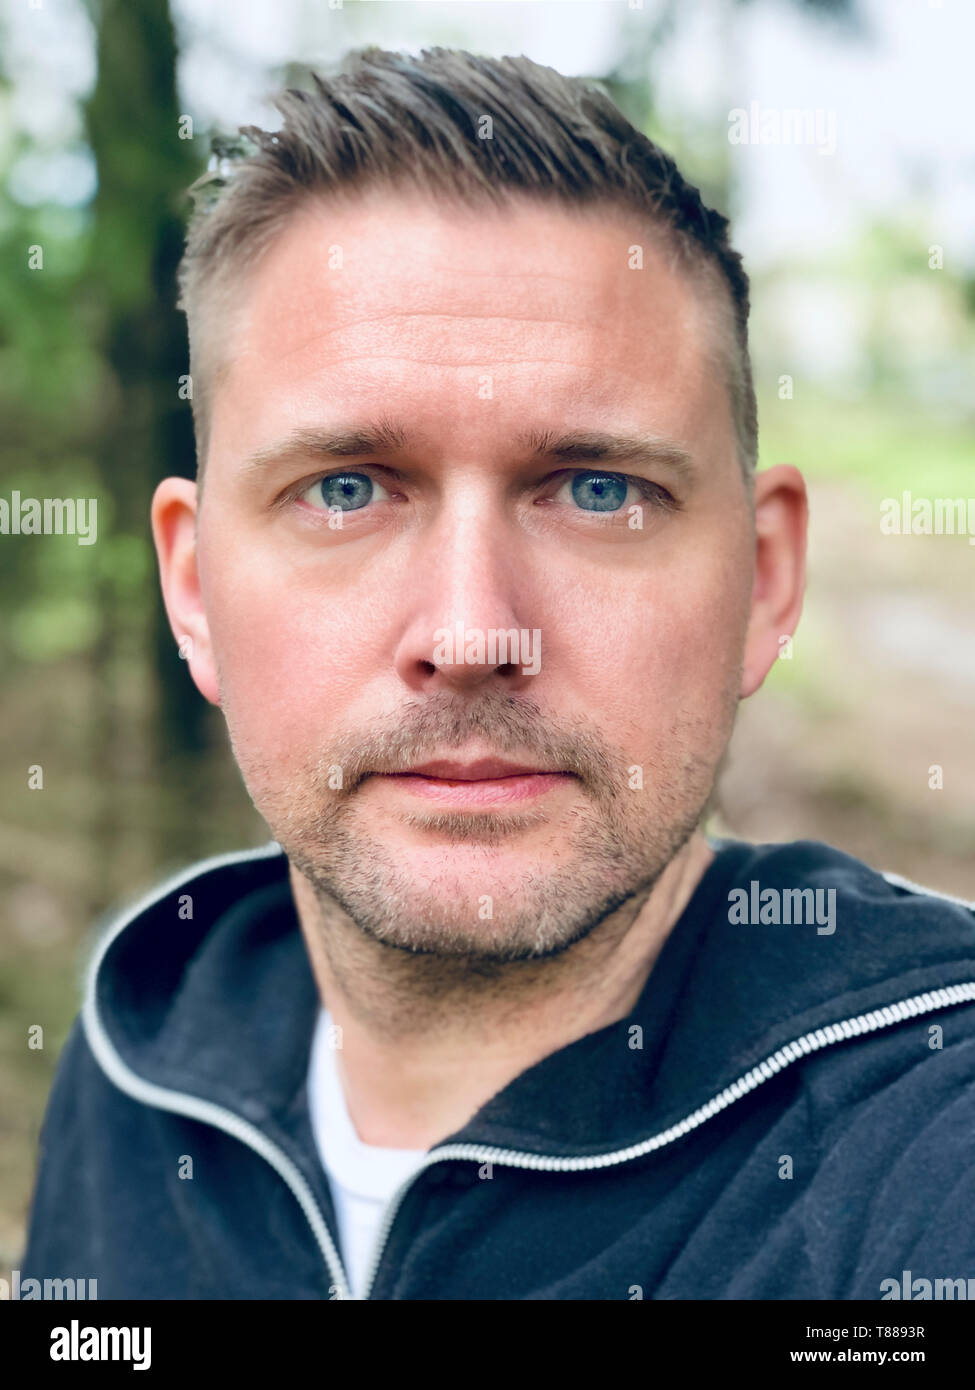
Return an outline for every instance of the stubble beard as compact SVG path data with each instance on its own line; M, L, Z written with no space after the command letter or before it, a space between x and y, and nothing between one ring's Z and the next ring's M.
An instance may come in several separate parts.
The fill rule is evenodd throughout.
M313 889L324 926L339 908L364 936L393 951L437 957L475 969L562 955L629 900L641 901L697 828L707 807L734 718L737 699L724 699L724 719L679 717L654 751L654 764L642 766L643 787L631 787L630 762L589 724L553 730L530 700L512 697L479 701L474 709L444 694L397 710L397 727L365 728L332 741L328 754L289 777L286 786L235 740L233 715L224 701L234 752L254 803L292 864ZM463 744L477 733L500 755L532 749L543 765L567 767L580 779L567 835L563 811L540 846L539 867L513 871L507 849L527 829L549 820L545 810L469 814L433 810L411 811L396 820L443 844L443 868L431 879L410 872L409 852L395 851L368 825L359 791L371 771L398 770ZM451 849L464 845L464 869L451 868ZM330 786L336 766L342 768L343 787Z

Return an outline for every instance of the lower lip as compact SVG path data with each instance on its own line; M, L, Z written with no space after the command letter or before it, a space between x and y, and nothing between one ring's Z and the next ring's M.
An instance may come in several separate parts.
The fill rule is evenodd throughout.
M431 777L420 774L382 774L382 781L397 784L411 794L454 807L481 807L525 802L539 797L572 779L572 774L564 773L515 774L508 777L465 781Z

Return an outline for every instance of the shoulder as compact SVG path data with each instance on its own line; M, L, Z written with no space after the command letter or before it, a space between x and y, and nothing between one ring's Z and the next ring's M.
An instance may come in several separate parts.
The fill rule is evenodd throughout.
M187 894L198 894L201 905L209 908L222 907L250 889L279 879L287 863L281 846L273 841L257 848L229 852L195 861L163 876L151 887L132 897L128 903L106 915L96 925L94 936L101 944L117 935L130 924L151 914L170 908Z
M832 1057L829 1066L811 1066L803 1077L810 1145L815 1153L814 1174L802 1198L804 1225L811 1253L824 1268L844 1271L848 1298L879 1299L885 1280L900 1280L904 1269L930 1280L975 1275L975 1225L965 1218L975 1198L975 1005L920 1019L893 1035L880 1035L858 1046L858 1056Z
M960 911L975 919L975 900L948 893L909 879L894 872L876 867L825 842L814 840L802 840L745 844L731 840L712 839L711 843L718 850L727 845L746 850L737 867L737 877L762 876L768 883L790 884L800 880L831 887L847 893L862 895L865 899L885 902L908 901L914 904Z
M736 903L739 920L747 921L746 908L754 917L761 909L763 922L786 920L803 910L811 922L814 915L830 920L820 935L832 935L834 929L854 927L864 948L873 934L886 953L907 942L907 935L922 929L940 928L946 955L975 955L975 901L922 885L890 871L880 870L823 842L802 840L784 843L737 845L729 891L729 902Z
M100 976L102 985L129 980L137 982L142 1000L173 986L213 936L213 927L253 894L287 887L288 862L279 844L272 842L260 848L227 853L200 860L160 879L158 883L97 923L90 940L84 972L86 1007L90 1003Z

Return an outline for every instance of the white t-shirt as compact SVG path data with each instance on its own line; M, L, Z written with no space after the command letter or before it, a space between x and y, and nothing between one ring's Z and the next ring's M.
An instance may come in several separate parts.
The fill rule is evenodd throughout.
M336 1063L336 1049L329 1045L330 1016L323 1007L319 1012L311 1051L308 1082L310 1117L320 1158L329 1180L336 1211L343 1257L354 1296L363 1297L383 1211L393 1193L424 1160L426 1151L392 1149L366 1144L360 1139L351 1120Z

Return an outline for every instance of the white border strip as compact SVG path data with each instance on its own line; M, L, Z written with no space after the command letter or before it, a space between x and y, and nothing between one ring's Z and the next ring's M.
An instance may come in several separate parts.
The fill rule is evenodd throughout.
M920 885L895 873L883 872L882 876L886 881L894 886L903 888L916 894L930 897L954 903L975 912L975 900L968 900Z

